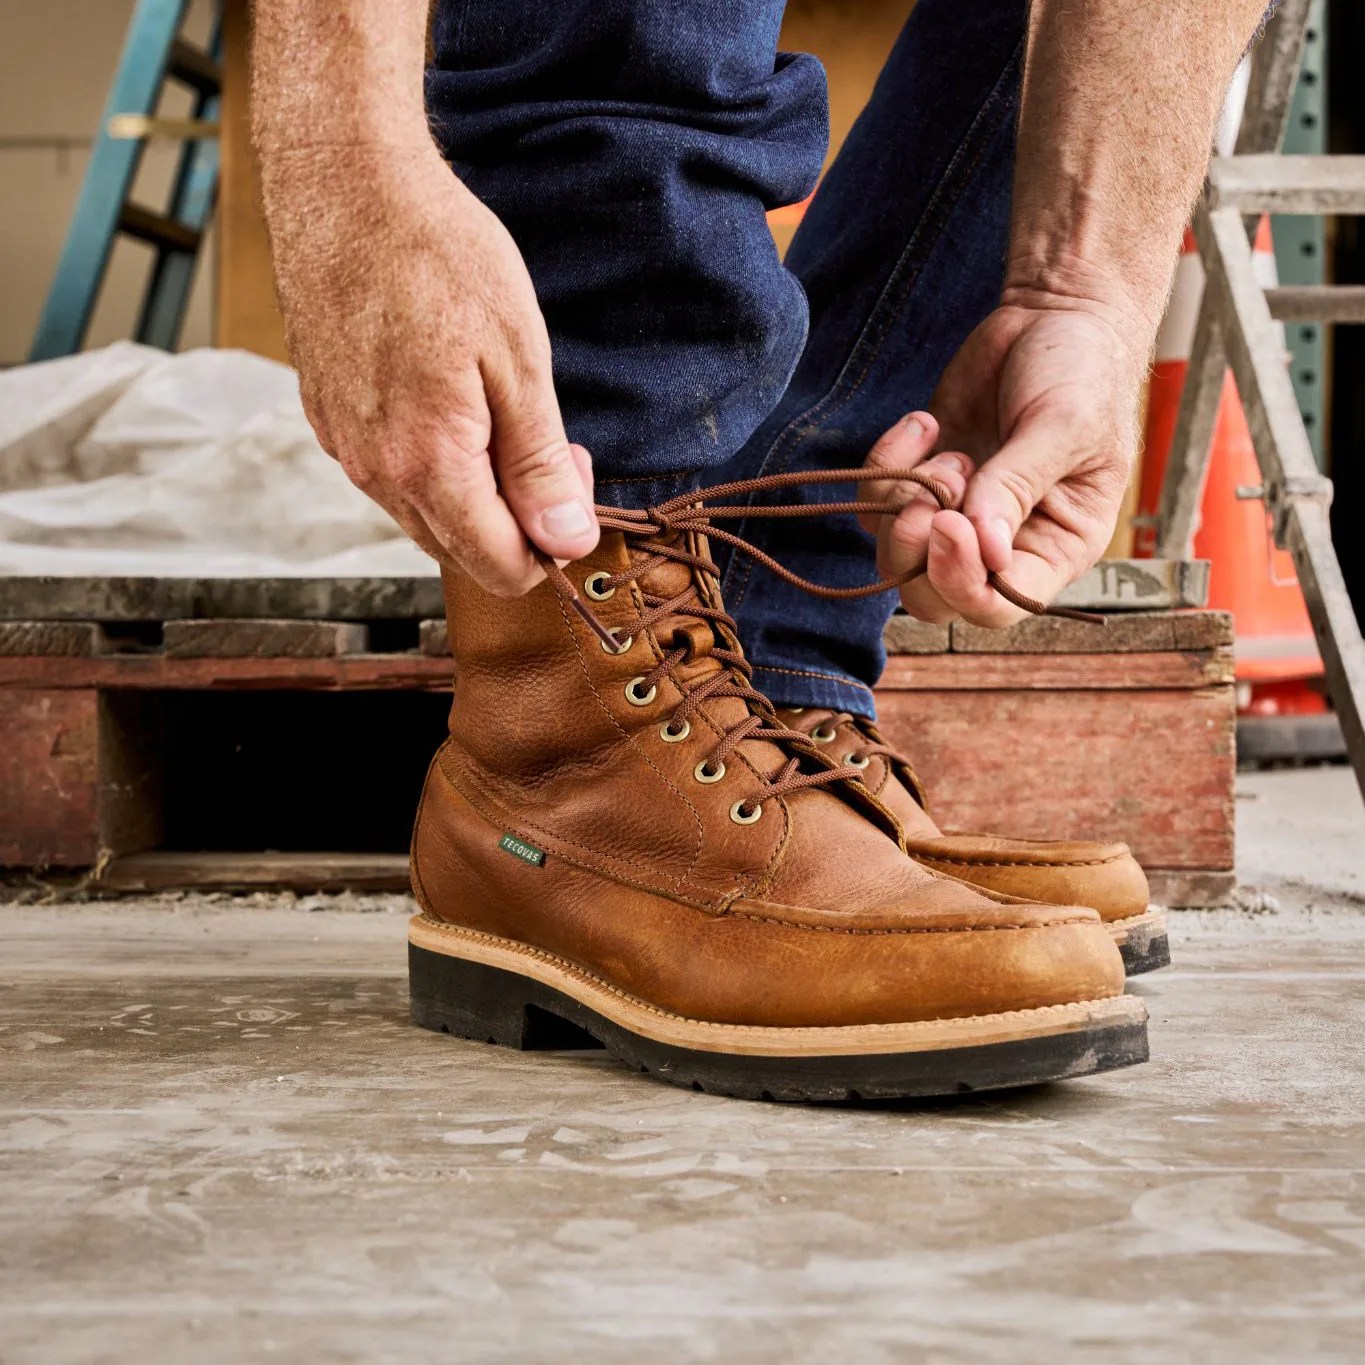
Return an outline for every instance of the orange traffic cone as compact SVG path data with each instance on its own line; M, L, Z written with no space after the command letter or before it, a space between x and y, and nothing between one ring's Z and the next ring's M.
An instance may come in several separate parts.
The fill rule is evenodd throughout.
M1322 676L1323 668L1291 557L1273 545L1269 516L1262 501L1237 500L1236 487L1262 482L1233 376L1225 377L1193 548L1194 556L1211 560L1209 606L1234 613L1239 711L1245 715L1321 713L1327 708L1321 690L1305 681ZM1159 335L1148 399L1135 554L1151 558L1155 548L1154 516L1157 510L1203 288L1203 273L1192 234L1187 232L1170 304ZM1275 284L1275 266L1268 219L1262 218L1254 244L1257 273L1263 285Z

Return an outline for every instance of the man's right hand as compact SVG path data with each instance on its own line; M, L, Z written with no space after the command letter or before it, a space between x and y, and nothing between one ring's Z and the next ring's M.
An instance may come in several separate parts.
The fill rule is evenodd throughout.
M510 235L429 146L407 149L347 146L276 149L262 164L279 294L306 413L321 443L359 488L379 503L435 558L460 566L495 594L519 595L543 577L530 546L564 561L588 554L598 542L589 454L567 440L552 383L549 337L527 270Z

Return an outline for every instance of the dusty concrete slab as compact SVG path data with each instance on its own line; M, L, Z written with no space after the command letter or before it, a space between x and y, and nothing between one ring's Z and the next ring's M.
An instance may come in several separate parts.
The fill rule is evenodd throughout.
M1355 1361L1365 1357L1365 819L1345 773L1328 770L1249 778L1241 804L1250 910L1183 914L1175 926L1176 967L1138 985L1152 1007L1153 1064L1095 1080L943 1105L808 1109L755 1105L674 1091L589 1054L529 1057L412 1030L405 1021L402 899L365 897L363 914L259 896L0 908L4 992L0 1010L0 1356L4 1362L466 1361L685 1362Z

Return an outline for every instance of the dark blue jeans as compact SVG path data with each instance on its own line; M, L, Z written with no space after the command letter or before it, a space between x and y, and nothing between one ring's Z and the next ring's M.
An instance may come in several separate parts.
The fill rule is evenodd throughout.
M828 135L824 75L814 59L775 51L784 0L439 0L426 96L433 127L455 170L506 224L525 256L552 334L556 384L570 435L592 452L599 501L640 506L701 483L788 470L859 466L880 433L927 400L947 361L998 299L1004 266L1026 0L919 0L864 110L812 203L783 264L764 222L764 210L801 199L817 178ZM726 606L737 619L759 684L778 705L828 706L873 715L872 687L885 663L880 637L895 596L832 603L805 595L742 558L723 556ZM851 518L748 521L740 531L805 577L843 587L875 580L874 545ZM809 490L812 501L848 494L849 485Z

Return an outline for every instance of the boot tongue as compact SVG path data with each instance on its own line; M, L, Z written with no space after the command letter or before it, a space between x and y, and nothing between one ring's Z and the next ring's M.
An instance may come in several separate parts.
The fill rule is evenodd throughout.
M903 766L882 754L870 754L868 766L862 773L863 783L897 816L908 836L939 837L942 832L916 796L915 781L908 769L908 763ZM885 743L880 735L865 733L855 722L845 721L835 727L837 737L828 746L836 760L843 761L847 754L856 754L872 745ZM783 722L808 734L822 727L829 729L836 713L826 710L808 708L804 710L779 710L778 715Z
M688 614L685 608L654 625L653 631L660 647L666 651L685 646L689 655L674 668L674 675L685 688L698 687L727 666L713 655L717 648L743 653L737 638L718 625ZM636 580L640 591L649 597L670 600L696 588L695 602L706 607L723 610L718 584L714 577L688 563L666 559L652 566ZM653 559L652 545L676 547L697 559L711 559L706 538L698 532L677 532L673 536L628 547L635 565ZM739 748L765 779L776 775L792 755L783 747L768 741L748 739ZM701 708L722 732L742 723L751 712L748 703L737 697L712 697Z
M635 580L643 593L662 598L672 598L686 591L700 573L689 564L665 558L652 563L650 568ZM628 551L633 567L656 560L655 548L677 549L701 557L707 557L705 542L699 537L676 531L670 535L641 542L627 538Z

